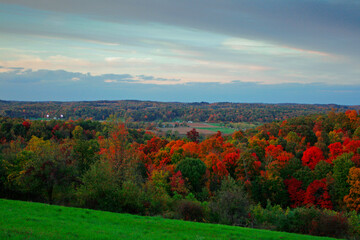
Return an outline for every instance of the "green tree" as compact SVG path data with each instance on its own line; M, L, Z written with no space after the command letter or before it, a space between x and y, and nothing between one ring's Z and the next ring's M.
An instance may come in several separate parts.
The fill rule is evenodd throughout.
M122 211L121 206L121 198L120 194L121 189L117 177L109 163L104 161L99 161L92 165L91 167L84 175L81 179L82 185L78 189L76 195L80 206L85 207L102 210L120 212Z
M183 174L182 175L186 180L188 184L190 189L196 192L200 192L202 188L204 185L204 181L203 177L206 171L206 166L204 162L203 162L199 159L190 158L186 158L180 162L177 167L175 171L175 172L179 171Z
M340 206L342 206L344 197L349 194L350 184L346 181L348 180L349 170L355 165L351 160L351 159L353 155L352 153L345 153L340 156L337 157L333 162L333 174L332 176L334 180L334 182L332 190L330 191L334 199L334 203L336 203Z
M76 139L73 148L72 153L72 157L74 158L77 169L79 173L79 175L81 175L89 169L91 165L97 161L98 161L100 155L96 154L100 151L99 143L95 140L86 140Z
M223 179L220 189L210 203L209 208L210 206L213 221L223 224L238 225L245 226L247 222L248 216L250 209L250 201L247 195L242 187L236 184L235 180L230 177Z
M333 166L329 163L325 161L322 160L316 165L314 171L314 175L315 179L320 180L327 177L328 175L328 174L332 172Z
M284 207L289 203L289 197L283 179L279 176L274 175L274 176L267 178L262 176L258 176L252 183L251 188L251 195L255 202L259 202L264 208L266 205L268 200L273 204L278 204Z
M29 191L35 191L44 196L51 205L53 202L53 196L54 190L64 187L69 187L74 178L72 166L67 163L67 158L60 149L57 144L48 140L44 140L41 138L33 137L29 142L29 143L26 149L34 154L26 154L21 156L30 158L22 160L26 163L22 172L21 180L23 185L27 187Z

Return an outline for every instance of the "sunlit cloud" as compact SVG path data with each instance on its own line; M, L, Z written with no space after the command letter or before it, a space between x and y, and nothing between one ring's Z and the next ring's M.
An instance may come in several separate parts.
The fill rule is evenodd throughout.
M109 79L105 79L104 82L107 83L116 83L117 81L118 80Z
M253 40L238 38L231 38L224 41L223 44L226 47L233 50L261 55L287 56L296 55L306 57L314 56L321 57L330 57L334 58L335 56L329 53L318 51L304 49L292 47L284 46L282 45L269 43L261 41Z
M309 55L325 57L333 57L331 58L335 57L335 56L329 53L318 51L303 49L291 47L285 46L283 47L289 49L296 51L295 52L308 54Z

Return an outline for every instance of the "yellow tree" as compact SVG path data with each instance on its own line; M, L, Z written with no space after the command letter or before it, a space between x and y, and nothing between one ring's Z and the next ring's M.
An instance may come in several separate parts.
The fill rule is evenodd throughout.
M344 201L347 207L351 210L353 210L360 211L360 168L352 167L349 172L348 178L348 182L350 185L350 190L349 194L344 197Z
M25 152L24 151L18 154L19 159L25 163L21 172L20 172L22 184L32 192L37 192L47 198L50 205L53 201L53 191L61 187L69 187L73 179L73 170L72 166L68 161L67 151L62 151L61 146L54 142L33 136L29 142Z
M100 137L98 141L99 141L100 150L100 154L104 159L108 160L113 169L117 171L124 167L124 163L126 158L126 141L127 131L123 123L114 123L109 125L110 130L109 133L109 137L107 138Z

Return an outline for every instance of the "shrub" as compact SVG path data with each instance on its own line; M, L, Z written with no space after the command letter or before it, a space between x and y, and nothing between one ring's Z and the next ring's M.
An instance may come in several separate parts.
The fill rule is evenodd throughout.
M145 213L145 209L144 205L145 197L142 188L135 183L130 181L127 181L123 183L121 190L121 202L120 202L123 213L124 212L135 214L143 214Z
M152 182L147 182L144 187L144 202L145 214L148 215L156 215L161 214L169 210L172 200L169 195L168 195L164 189L156 187Z
M254 227L259 228L271 230L281 230L283 225L287 224L286 213L279 205L271 206L271 204L269 200L266 207L267 208L262 208L260 204L256 205L251 208L251 215Z
M338 238L349 237L350 224L346 216L340 213L335 212L330 210L323 210L312 208L298 208L293 210L287 215L287 219L288 225L280 230L283 231L321 236L333 237Z
M273 230L320 236L325 236L330 237L341 238L353 236L356 240L358 236L358 227L356 227L359 222L358 216L354 213L352 215L352 222L349 221L346 215L329 210L322 210L311 207L311 208L300 207L293 209L288 208L285 212L279 205L271 206L269 201L266 208L262 208L260 204L251 208L251 214L255 227Z
M233 179L230 178L223 180L222 185L220 190L212 200L209 205L212 217L212 221L224 224L245 226L248 223L250 207L250 203L247 196L241 187L237 185Z
M349 231L349 235L354 239L360 239L360 215L355 211L350 211L352 212L348 213Z
M178 212L180 218L185 220L196 221L198 222L206 220L205 219L205 210L203 206L198 202L195 202L190 200L184 199L185 200L180 200L177 205L177 214Z
M314 219L318 219L321 212L319 210L312 207L310 208L300 207L288 212L287 217L287 224L282 226L279 230L282 231L305 234L309 234L312 228L312 222Z
M324 236L338 238L342 238L348 236L348 232L350 228L347 218L342 214L341 213L329 214L326 212L321 212L321 213L318 218L313 220L311 223L311 228L309 234L319 236Z
M104 162L98 162L91 166L90 170L86 172L81 180L83 184L79 187L76 194L78 198L78 204L83 207L108 211L118 212L122 211L120 203L121 195L119 186L117 182L117 179L111 168L109 164Z

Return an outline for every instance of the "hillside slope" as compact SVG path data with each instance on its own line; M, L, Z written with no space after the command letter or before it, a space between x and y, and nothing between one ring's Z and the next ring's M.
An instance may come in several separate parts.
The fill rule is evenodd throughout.
M261 240L284 239L296 239L300 240L321 239L331 239L318 237L278 232L211 224L198 223L164 219L159 217L147 217L125 214L121 214L83 209L48 205L44 204L0 199L0 239L103 239L202 239L237 239L248 240L257 239Z

